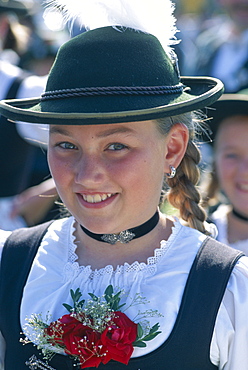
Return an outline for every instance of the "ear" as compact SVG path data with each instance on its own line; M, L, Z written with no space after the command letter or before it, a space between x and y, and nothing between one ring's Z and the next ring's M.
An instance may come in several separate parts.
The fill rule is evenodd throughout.
M166 143L167 147L165 161L164 169L165 173L170 173L170 166L177 168L182 160L187 148L189 138L189 134L188 129L185 125L181 123L177 123L171 128L169 134L168 132Z

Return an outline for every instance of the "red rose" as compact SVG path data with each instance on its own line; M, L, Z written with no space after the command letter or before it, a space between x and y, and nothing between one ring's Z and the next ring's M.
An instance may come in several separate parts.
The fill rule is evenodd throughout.
M101 362L105 364L112 360L118 361L122 363L127 364L133 352L133 347L132 343L136 340L137 334L137 325L132 321L123 313L119 311L114 313L111 324L101 333L95 331L90 327L84 324L71 314L65 315L56 321L51 323L48 328L45 329L44 334L51 337L50 343L54 345L58 344L63 347L65 352L69 355L78 356L81 368L94 367L98 367ZM83 316L81 316L83 321Z
M73 314L68 314L64 315L60 318L57 320L63 324L68 325L66 326L71 325L75 325L78 321ZM84 315L80 315L83 321Z
M64 324L63 329L62 340L65 346L65 352L70 355L79 356L81 368L90 367L98 367L101 362L104 355L105 349L102 345L100 338L100 333L98 333L91 328L85 325L74 317L70 315L64 315L60 320Z
M117 311L113 319L113 324L109 327L105 329L101 336L101 340L103 344L107 349L107 353L105 357L103 357L102 362L105 364L111 359L118 361L122 363L127 364L131 356L133 351L133 347L132 343L136 340L137 334L137 327L139 326L129 319L123 312Z
M68 314L63 316L56 321L51 323L48 328L45 329L45 333L52 337L54 342L60 344L62 340L62 344L63 342L63 336L65 332L69 331L74 330L74 327L78 325L79 321L72 315Z
M49 338L49 343L50 343L54 346L58 344L59 345L63 347L64 347L62 339L63 330L63 326L64 326L61 322L57 321L53 322L52 321L48 327L44 329L44 336Z

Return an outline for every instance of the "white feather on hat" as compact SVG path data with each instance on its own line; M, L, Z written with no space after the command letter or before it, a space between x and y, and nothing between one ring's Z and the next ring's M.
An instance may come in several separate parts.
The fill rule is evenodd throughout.
M84 27L88 30L108 26L118 26L126 28L131 28L152 34L157 37L169 55L171 52L171 46L179 42L175 36L177 29L175 25L176 20L173 14L174 10L174 4L169 0L44 0L48 7L56 8L61 10L64 16L65 21L77 19L82 27Z

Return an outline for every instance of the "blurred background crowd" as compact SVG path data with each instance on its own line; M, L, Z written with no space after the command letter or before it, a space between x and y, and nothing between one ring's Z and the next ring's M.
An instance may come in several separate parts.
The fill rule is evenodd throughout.
M50 11L43 7L42 1L32 0L0 0L0 99L23 98L40 96L45 87L48 73L56 55L59 46L70 37L69 26L64 24L59 12ZM1 171L0 194L0 227L9 230L26 225L30 226L54 217L56 213L54 202L56 195L53 182L50 178L46 157L47 130L43 127L21 123L9 123L4 117L0 117L0 165Z
M248 87L248 0L177 0L176 4L179 32L178 36L182 41L179 47L179 61L181 68L181 73L187 75L206 75L219 78L225 83L225 93L234 93ZM187 54L184 50L188 50Z
M237 94L241 92L245 94L248 87L248 0L174 0L178 32L177 37L180 41L175 47L181 75L208 76L216 77L222 80L225 86L225 93ZM79 27L76 20L72 23L65 23L59 10L52 10L44 6L40 0L0 0L0 99L16 97L20 98L40 96L45 87L47 75L60 45L70 38L85 30ZM0 116L0 164L1 170L0 193L0 227L9 230L26 225L30 226L52 218L58 217L59 211L55 203L57 196L53 182L50 178L46 157L47 130L43 126L20 123L8 123L4 118ZM203 172L211 167L213 160L213 150L211 144L207 147L202 146L203 160ZM248 234L243 237L248 240Z

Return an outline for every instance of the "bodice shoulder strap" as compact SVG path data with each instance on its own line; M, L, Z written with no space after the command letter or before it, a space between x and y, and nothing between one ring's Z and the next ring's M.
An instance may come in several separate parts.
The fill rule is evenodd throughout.
M40 225L28 228L23 228L13 231L6 241L3 248L0 266L0 327L2 331L5 323L1 321L1 318L5 316L1 311L7 308L9 317L18 319L19 309L24 286L26 282L32 263L42 239L47 230L48 226L52 223L50 221ZM13 297L15 301L13 305Z
M207 237L199 250L191 268L187 281L175 326L171 336L177 338L176 344L176 348L182 346L184 354L184 362L192 365L192 361L199 365L205 359L209 364L209 368L211 368L211 364L209 355L211 342L216 319L226 288L229 279L234 267L239 259L244 253L217 241L211 237ZM188 367L194 369L198 367L197 366Z

